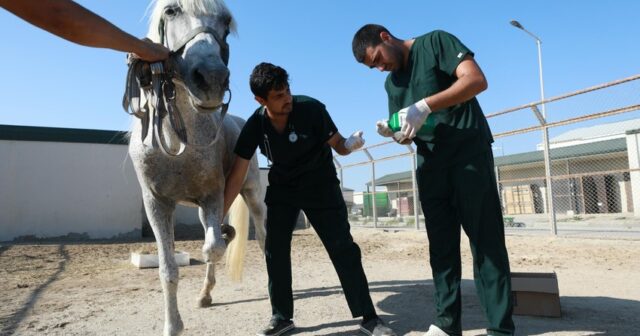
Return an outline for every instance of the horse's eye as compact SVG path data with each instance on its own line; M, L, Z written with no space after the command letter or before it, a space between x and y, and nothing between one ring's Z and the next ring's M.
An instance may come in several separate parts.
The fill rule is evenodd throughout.
M178 7L166 7L164 11L164 15L169 16L167 17L172 17L178 14L180 10Z

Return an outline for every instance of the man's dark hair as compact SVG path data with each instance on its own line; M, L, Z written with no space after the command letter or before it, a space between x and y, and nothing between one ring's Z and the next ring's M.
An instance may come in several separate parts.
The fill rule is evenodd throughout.
M357 31L354 36L352 43L352 47L353 53L357 61L361 63L364 63L366 52L367 47L375 47L383 42L380 36L380 32L385 32L392 36L393 36L385 27L377 24L366 24Z
M257 65L253 70L250 76L250 88L253 94L264 99L267 99L268 95L271 90L281 90L289 86L288 79L288 73L281 67L268 63L264 62Z

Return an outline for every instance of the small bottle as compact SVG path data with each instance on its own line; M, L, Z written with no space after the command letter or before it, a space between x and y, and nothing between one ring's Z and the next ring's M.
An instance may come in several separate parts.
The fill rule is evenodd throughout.
M403 125L406 118L406 111L402 110L400 111L392 114L392 115L388 122L389 127L393 132L397 132L401 130L402 126Z
M389 128L396 134L401 130L406 118L406 114L407 114L405 110L402 110L392 114L391 118L389 119L388 124ZM425 121L421 128L417 131L417 136L433 135L433 130L435 126L435 122L433 118L432 114L430 114ZM399 133L397 137L400 137Z

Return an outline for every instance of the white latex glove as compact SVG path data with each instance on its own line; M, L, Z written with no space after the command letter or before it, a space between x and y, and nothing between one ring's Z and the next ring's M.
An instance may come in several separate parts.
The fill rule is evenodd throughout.
M399 111L406 111L406 118L401 130L405 137L409 139L414 138L424 123L431 111L425 99L420 99L419 101Z
M365 141L362 137L363 132L361 131L357 131L351 135L345 142L344 144L345 148L351 152L360 148L364 145Z
M396 142L401 144L405 143L406 140L411 140L411 139L406 137L406 136L400 131L394 133L393 137Z
M388 124L388 120L380 120L376 122L377 132L379 134L384 137L392 137L395 133L389 128Z

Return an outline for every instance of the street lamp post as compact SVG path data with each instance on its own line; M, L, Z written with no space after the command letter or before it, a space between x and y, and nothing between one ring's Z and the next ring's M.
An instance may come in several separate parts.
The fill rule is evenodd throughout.
M542 116L543 137L544 149L545 173L546 177L548 213L551 226L552 233L557 236L557 228L554 205L553 204L553 196L551 179L549 139L546 117L545 98L544 91L543 70L542 65L541 40L534 34L526 29L516 20L512 20L509 24L523 31L535 39L537 47L538 56L539 74L540 87Z
M541 100L544 101L545 97L544 92L543 69L542 65L541 40L537 36L526 29L516 20L513 20L509 22L513 26L523 31L535 39L537 47L538 56L539 74L540 88L541 96ZM541 104L543 117L546 118L546 112L544 103Z

